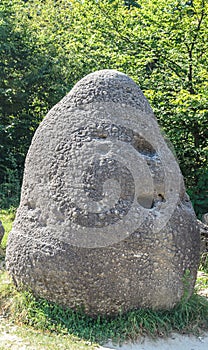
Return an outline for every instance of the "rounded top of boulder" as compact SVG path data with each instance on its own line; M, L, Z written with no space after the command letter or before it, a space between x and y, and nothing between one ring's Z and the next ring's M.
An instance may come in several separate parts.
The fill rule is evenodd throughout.
M128 76L125 74L112 69L104 69L89 74L82 79L78 82L64 99L69 101L70 96L70 106L73 107L91 103L94 102L106 102L123 103L125 108L125 104L133 107L138 108L142 111L153 115L152 109L149 104L138 85Z
M49 112L40 125L35 134L26 159L24 178L21 197L21 208L29 208L31 214L36 209L41 212L41 225L47 227L51 236L75 246L88 247L92 248L109 246L124 239L138 229L146 219L151 218L154 227L153 231L159 231L165 226L175 209L183 183L178 165L161 134L156 119L148 102L141 90L131 78L124 74L113 70L101 70L90 74L80 80L68 94Z

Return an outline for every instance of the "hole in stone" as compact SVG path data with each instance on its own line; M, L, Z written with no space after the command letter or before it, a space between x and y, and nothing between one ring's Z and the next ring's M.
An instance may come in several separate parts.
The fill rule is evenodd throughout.
M36 207L35 202L31 201L28 201L26 205L27 205L29 210L34 210Z
M152 198L153 197L144 196L141 196L137 197L137 200L140 205L146 209L151 209L153 205L153 201L154 202Z
M133 145L134 147L139 153L153 157L156 153L155 149L153 148L151 144L144 139L144 138L139 135L135 134L133 140Z
M108 135L104 134L99 134L99 138L104 139L106 139Z
M152 204L150 209L154 208L155 204L155 201L153 199Z
M158 200L162 202L165 202L166 201L163 195L162 194L158 194Z
M157 194L154 198L152 202L151 209L155 207L156 205L157 207L157 204L166 202L165 197L164 199L164 194L163 196L160 192L159 194Z

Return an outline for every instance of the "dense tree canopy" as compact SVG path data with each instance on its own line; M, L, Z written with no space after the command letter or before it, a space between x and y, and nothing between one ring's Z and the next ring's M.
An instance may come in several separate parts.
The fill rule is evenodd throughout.
M34 131L50 107L63 97L80 78L96 69L113 68L122 71L132 77L140 86L153 108L160 125L174 146L186 183L197 213L208 211L208 141L207 114L208 96L207 88L208 82L208 44L207 40L208 28L208 3L204 0L149 0L137 1L105 0L101 1L93 0L38 0L18 1L2 0L0 7L0 101L0 191L1 195L0 204L2 205L17 194L22 175L24 159Z

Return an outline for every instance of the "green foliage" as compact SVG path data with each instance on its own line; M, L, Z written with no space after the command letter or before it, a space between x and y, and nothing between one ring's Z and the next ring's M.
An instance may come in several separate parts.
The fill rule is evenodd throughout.
M141 7L138 3L137 1L131 0L124 0L124 6L127 6L130 11L131 7L136 7L141 8Z
M203 271L199 271L198 274L198 275L195 287L196 292L199 292L201 289L201 292L206 291L204 292L208 291L208 275L207 277L208 270L207 273L201 272Z
M188 191L189 194L192 200L193 205L195 209L196 213L199 217L201 220L201 214L206 213L208 210L208 166L203 168L196 171L197 179L197 183L195 187L190 187Z
M21 11L24 4L18 1L10 1L2 0L0 6L0 63L1 67L0 72L0 141L0 204L1 208L9 207L11 203L15 206L18 201L20 186L23 170L24 159L35 130L49 108L58 101L63 94L62 86L60 93L61 79L61 72L56 75L55 65L52 65L53 58L52 54L47 54L51 49L46 49L40 46L35 32L31 33L31 29L25 14Z
M199 269L204 272L207 273L208 273L208 253L206 250L204 253L203 251L200 257L200 264Z
M191 1L179 0L132 1L110 0L99 1L95 0L61 0L54 2L53 0L17 1L3 0L0 5L0 82L0 136L1 140L0 151L0 184L4 183L7 170L17 171L20 183L22 177L24 158L35 130L47 111L83 76L98 69L111 68L117 69L129 75L139 84L152 105L158 120L174 147L192 200L196 211L199 216L207 210L207 164L208 152L207 103L208 99L207 86L208 76L206 68L208 62L207 21L208 3L204 0L195 0Z
M8 209L12 206L18 206L19 201L20 189L20 181L17 170L14 166L14 168L6 168L4 172L4 178L2 183L0 183L0 195L1 193L0 200L0 208L3 208Z

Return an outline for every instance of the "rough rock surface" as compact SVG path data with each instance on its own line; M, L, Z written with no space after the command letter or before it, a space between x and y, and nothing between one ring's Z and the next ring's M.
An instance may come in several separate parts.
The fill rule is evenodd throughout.
M207 226L208 224L208 213L205 213L202 217L202 222L206 224Z
M138 86L128 76L113 70L103 70L91 74L82 79L47 115L37 130L34 137L26 159L20 206L8 242L6 258L7 267L16 284L32 289L35 294L73 308L83 305L89 315L106 314L113 314L135 308L146 307L157 309L173 307L184 295L184 277L189 270L188 284L191 295L195 281L199 259L200 245L200 237L195 214L185 190L182 176L176 160L161 135L157 122L147 101Z
M0 220L0 244L1 242L1 241L4 235L5 230L4 229L2 222Z

